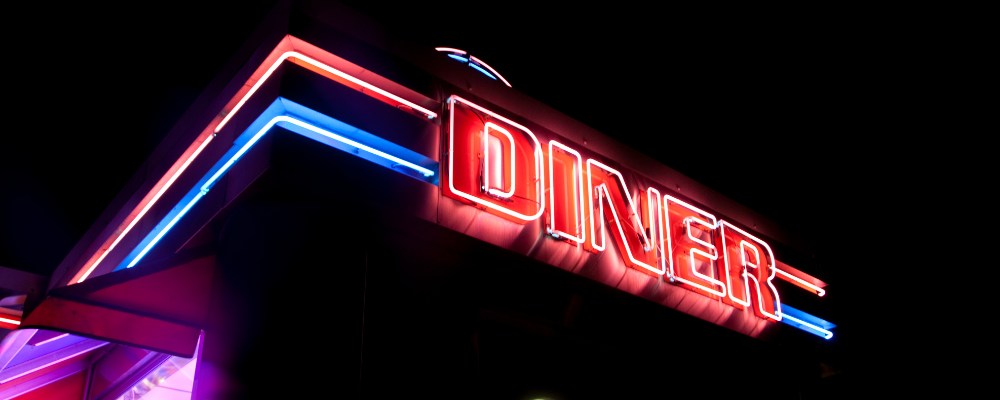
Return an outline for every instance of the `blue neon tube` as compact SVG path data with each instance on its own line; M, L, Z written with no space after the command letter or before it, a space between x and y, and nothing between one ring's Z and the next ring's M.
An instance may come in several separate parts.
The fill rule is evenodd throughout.
M828 339L832 338L833 334L829 329L836 327L836 325L817 317L794 308L783 303L781 304L782 316L782 322L812 334Z
M476 64L470 63L468 65L478 70L494 80L498 79L497 78L489 72Z
M116 268L118 270L135 266L186 214L260 139L276 125L385 167L426 182L437 185L438 163L422 155L288 100L279 97L236 139L232 147L172 209Z

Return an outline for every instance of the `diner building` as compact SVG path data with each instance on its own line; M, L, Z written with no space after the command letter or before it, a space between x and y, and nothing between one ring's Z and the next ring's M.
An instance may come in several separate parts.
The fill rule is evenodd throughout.
M633 149L528 96L471 50L411 43L366 16L338 3L296 1L279 3L192 104L49 278L5 268L0 271L0 399L145 399L460 398L465 399L810 398L826 355L839 339L825 296L828 286L813 265L811 245L765 217L647 156L652 149Z

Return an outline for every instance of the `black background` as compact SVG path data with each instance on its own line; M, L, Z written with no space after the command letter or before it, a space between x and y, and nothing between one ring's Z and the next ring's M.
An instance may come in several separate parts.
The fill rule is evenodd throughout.
M885 225L910 218L925 184L942 178L925 163L932 156L918 138L928 127L913 123L920 113L909 102L926 87L909 61L910 50L929 41L920 29L899 23L909 18L902 11L832 6L753 8L646 6L618 2L591 6L575 3L540 6L534 2L481 3L348 1L351 6L419 44L462 48L492 65L517 89L652 157L791 229L816 245L815 259L838 302L836 323L852 334L843 338L837 367L850 377L843 385L854 390L877 384L892 392L935 367L929 361L907 362L914 339L897 331L905 326L890 321L897 303L884 281L902 262L893 250L899 233ZM48 276L175 122L272 6L272 1L170 2L124 5L24 5L7 10L4 92L6 123L0 138L0 265Z

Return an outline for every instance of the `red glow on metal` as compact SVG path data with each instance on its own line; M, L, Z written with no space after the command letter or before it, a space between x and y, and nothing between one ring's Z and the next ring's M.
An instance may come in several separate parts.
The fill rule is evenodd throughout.
M446 47L436 47L435 49L436 51L449 52L463 55L467 54L465 51L458 49Z
M16 329L20 326L21 322L21 318L20 317L3 314L0 314L0 328L12 329Z

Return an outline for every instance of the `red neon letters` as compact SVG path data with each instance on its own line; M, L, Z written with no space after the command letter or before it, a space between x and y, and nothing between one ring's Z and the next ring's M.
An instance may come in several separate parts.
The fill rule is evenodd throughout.
M441 186L445 195L467 203L475 204L489 212L519 223L532 221L540 217L545 209L543 152L541 145L531 131L521 125L457 96L448 98L449 117L447 162L442 164L446 181Z
M780 298L772 282L776 273L774 257L769 246L759 239L725 221L720 221L718 234L724 254L724 267L729 293L724 301L739 308L753 306L753 311L760 317L780 321Z
M547 156L548 161L549 205L547 224L548 233L554 237L561 238L577 243L583 243L586 237L585 228L583 223L586 219L583 191L583 161L581 155L576 151L554 140L549 142Z
M594 251L603 251L606 245L605 230L605 220L609 225L619 249L623 251L625 263L631 267L652 275L664 275L664 270L657 262L656 248L652 240L652 231L647 232L641 221L640 209L633 200L620 172L592 159L588 159L586 168L588 205L585 210L589 222L590 240L584 248ZM640 201L650 201L640 194ZM642 207L650 211L658 207ZM609 205L606 213L604 205ZM646 219L656 221L656 217Z
M719 272L716 267L718 258L718 250L714 244L715 240L717 221L715 216L671 196L664 196L666 237L663 245L667 250L670 273L674 280L683 286L695 291L714 298L726 296L727 287L719 278Z
M546 234L593 252L606 250L609 231L626 265L649 275L661 276L673 283L741 309L749 307L758 317L774 321L782 320L780 297L772 282L776 276L821 296L826 292L811 281L820 282L798 271L782 271L767 243L727 221L719 220L712 214L684 201L650 187L633 195L620 171L593 159L584 159L578 151L553 139L543 147L529 129L485 108L454 95L448 101L449 114L446 160L442 167L447 182L441 185L445 195L518 223L534 221L545 214Z

